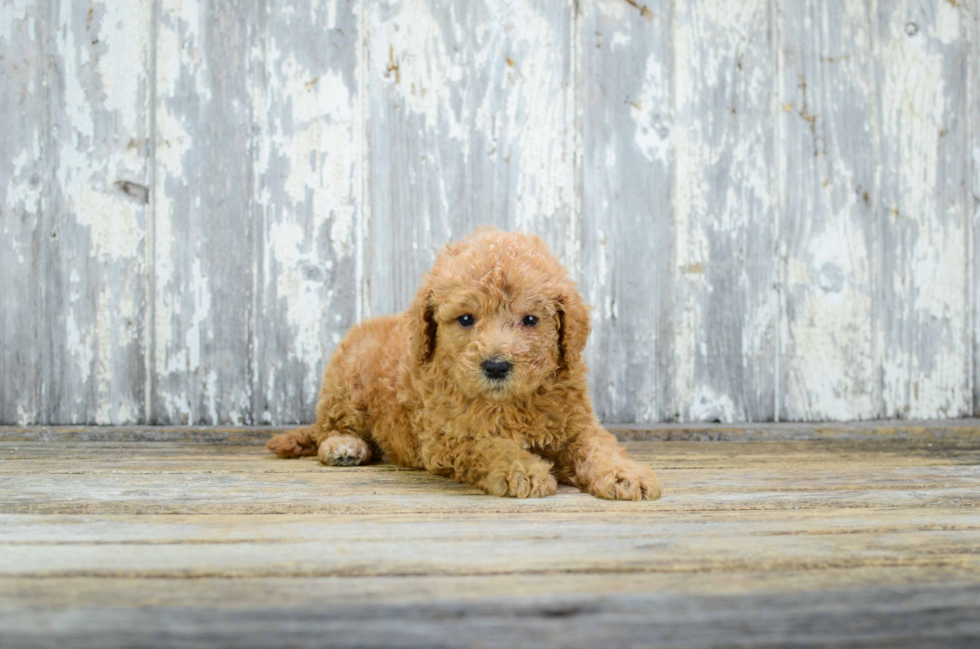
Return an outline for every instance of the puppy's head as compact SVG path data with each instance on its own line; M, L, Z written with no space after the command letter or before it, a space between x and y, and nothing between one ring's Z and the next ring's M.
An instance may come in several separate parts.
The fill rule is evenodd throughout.
M588 310L564 268L537 236L483 228L466 241L449 245L439 256L411 306L413 359L423 369L439 372L467 396L500 401L534 392L548 379L579 369L590 328Z

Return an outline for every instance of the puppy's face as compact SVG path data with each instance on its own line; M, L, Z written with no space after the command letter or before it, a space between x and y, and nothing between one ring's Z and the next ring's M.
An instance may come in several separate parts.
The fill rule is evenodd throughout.
M450 374L459 390L469 397L482 397L492 400L502 400L534 392L549 375L553 375L558 369L560 324L554 303L546 299L505 287L486 286L469 288L447 296L433 311L437 326L437 342L433 361Z
M578 371L589 328L588 312L566 272L539 238L526 234L483 230L466 241L451 245L438 257L410 310L413 354L422 369L434 369L451 381L454 390L468 397L501 401L533 393L548 379L564 369Z

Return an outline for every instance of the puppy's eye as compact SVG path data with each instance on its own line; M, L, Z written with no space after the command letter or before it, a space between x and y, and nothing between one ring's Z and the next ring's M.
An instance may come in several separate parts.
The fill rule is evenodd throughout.
M538 318L532 315L526 315L523 319L523 325L527 327L533 327L537 325L539 320Z
M461 327L465 328L469 328L475 325L475 317L469 314L461 316L457 318L457 321Z

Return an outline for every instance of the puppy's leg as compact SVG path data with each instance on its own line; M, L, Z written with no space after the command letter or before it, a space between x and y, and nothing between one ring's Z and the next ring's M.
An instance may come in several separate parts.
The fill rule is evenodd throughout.
M430 455L430 471L445 474L447 469L451 469L451 473L456 479L481 489L490 495L529 498L551 496L557 491L557 482L551 471L553 465L546 460L528 452L514 441L496 438L486 438L464 443Z
M615 500L651 500L661 497L662 487L653 470L627 457L626 452L611 433L597 426L584 429L556 459L560 476L567 477L570 483L581 488L598 497Z
M307 426L282 433L268 440L267 448L281 458L294 458L317 455L317 443L315 437L315 426Z
M370 461L372 455L370 447L362 438L350 435L329 436L321 441L317 455L322 464L330 466L354 466L364 464Z

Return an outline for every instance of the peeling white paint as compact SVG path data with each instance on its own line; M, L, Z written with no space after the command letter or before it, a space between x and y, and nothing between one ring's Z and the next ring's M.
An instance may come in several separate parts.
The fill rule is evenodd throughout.
M958 13L939 8L935 26L921 25L911 31L909 18L901 7L895 7L888 21L889 36L882 45L882 136L893 163L898 163L898 182L890 182L886 196L887 223L900 245L894 252L896 271L880 280L890 283L890 291L903 301L898 311L902 319L884 321L915 333L917 344L896 346L882 357L883 397L887 413L916 418L935 416L957 416L967 413L973 398L969 390L970 361L962 349L966 337L967 243L966 220L955 210L939 211L950 206L936 199L944 189L940 184L939 169L956 163L939 157L945 153L943 130L951 124L946 87L949 50L941 44L960 30L954 23ZM892 328L882 336L897 335Z
M717 393L707 386L696 387L691 397L686 419L693 421L718 421L725 423L741 421L743 417L729 395Z
M313 395L318 391L319 372L325 365L325 349L319 338L322 320L326 314L312 305L320 304L321 281L305 279L304 268L309 264L315 264L319 262L312 254L300 252L305 247L302 228L294 223L274 223L269 234L273 262L278 266L278 272L274 274L278 304L285 306L285 313L292 337L294 357L309 367L305 374L306 392Z
M40 146L35 136L32 150L24 149L12 159L12 168L5 195L5 204L10 207L33 210L41 200L42 185L40 181L32 182L30 177L40 155Z
M36 5L36 0L5 0L0 6L0 45L10 43L13 37L15 31L23 21L28 21L33 20L33 15ZM34 29L30 29L29 33L32 39L34 38Z
M773 70L794 64L777 39L790 16L763 1L693 0L648 17L621 0L599 0L588 7L517 0L500 4L354 3L325 0L276 6L247 30L247 43L207 43L215 25L236 19L199 0L160 0L155 71L150 71L150 1L59 3L57 15L35 17L35 2L0 2L0 51L42 37L57 70L44 87L22 74L17 90L53 97L44 111L57 132L12 141L0 174L5 206L23 210L60 236L60 271L65 286L63 411L73 421L132 423L143 407L117 394L132 380L142 327L155 333L146 357L160 379L149 399L165 422L250 423L254 406L266 422L308 418L328 351L339 342L354 299L360 314L373 309L368 289L397 304L411 296L390 281L417 282L409 267L478 216L542 233L596 305L592 364L650 363L646 375L607 374L596 391L624 417L740 420L748 415L746 400L763 383L779 312L757 258L776 197L766 149L774 120L814 120L814 161L791 158L779 164L831 180L813 190L815 226L785 253L784 293L793 294L794 320L782 320L785 401L801 411L839 419L884 415L915 417L953 416L969 411L970 245L980 208L949 197L948 174L970 162L980 170L980 148L974 140L958 158L943 131L966 115L956 65L976 66L976 47L965 43L974 19L962 4L940 2L929 9L846 0L841 9L853 48L831 48L837 33L825 5L798 18L806 29L828 34L819 69L808 64L810 100L794 95L776 118L764 110L772 94L795 83L791 75L773 82ZM248 115L255 196L241 223L260 243L263 263L254 263L258 327L240 334L253 337L252 386L209 360L217 322L225 309L249 310L253 305L224 302L219 257L193 257L226 242L193 239L185 251L186 204L203 220L222 197L199 190L197 158L213 124L202 121L213 98L228 99L229 112ZM636 217L672 239L654 242L649 256L670 269L643 277L663 284L665 314L637 311L612 290L654 291L628 272L650 270L645 261L624 261L617 244L631 232L611 214L635 216L616 193L625 183L653 178L664 168L674 183L660 210ZM608 94L626 131L602 142L579 141L579 124L596 108L579 102L588 56L637 63L625 96ZM892 245L887 249L862 224L879 198L858 164L820 148L820 137L844 138L862 128L882 158L880 219ZM117 180L148 184L148 105L152 72L157 90L153 241L147 241L148 208L117 190ZM34 242L50 235L28 219L22 229L2 224L8 258L23 276L33 265ZM221 57L240 51L247 57L248 94L222 96ZM578 173L609 177L585 216ZM368 199L384 202L397 193L398 219L370 219ZM5 404L4 416L25 425L35 422L38 404ZM364 257L382 242L396 252L381 270L364 267ZM582 32L582 15L599 14L612 28ZM141 291L143 273L152 273L156 299L144 308ZM367 150L372 127L398 151ZM782 230L773 249L786 250L793 227ZM384 187L373 186L385 164L394 165ZM716 343L728 339L741 346L741 359ZM595 249L583 252L582 223L599 225L583 235ZM760 379L733 383L728 369ZM877 305L876 288L900 301ZM154 268L143 268L146 245L152 245ZM853 83L847 93L835 84L835 74ZM369 124L368 114L385 116L385 124ZM650 40L670 42L666 56ZM781 25L764 25L772 9ZM300 393L311 407L296 409ZM584 153L595 169L580 168Z
M647 60L643 86L640 94L631 104L631 114L636 124L635 141L643 156L650 162L658 162L665 165L669 164L671 153L673 149L670 134L669 114L670 96L670 86L669 71L665 70L657 54L651 53ZM610 164L609 169L615 168Z

